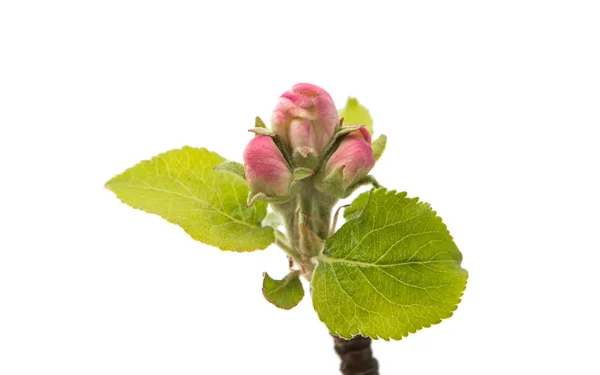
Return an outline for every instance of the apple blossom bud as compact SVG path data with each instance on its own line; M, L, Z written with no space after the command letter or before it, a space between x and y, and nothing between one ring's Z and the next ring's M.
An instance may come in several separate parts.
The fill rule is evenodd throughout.
M288 145L292 151L301 148L311 148L316 156L320 156L331 140L339 124L339 118L337 110L331 97L326 91L319 87L308 83L298 83L281 96L274 110L272 118L272 125L273 129L284 143Z
M287 162L271 137L267 136L257 136L252 139L246 147L244 154L244 168L247 182L252 193L263 193L269 197L284 197L289 195L293 177Z
M343 198L348 193L347 189L351 187L366 176L373 167L375 162L371 145L371 136L367 129L363 127L345 136L342 140L338 147L326 163L322 172L320 180L317 187L321 190Z

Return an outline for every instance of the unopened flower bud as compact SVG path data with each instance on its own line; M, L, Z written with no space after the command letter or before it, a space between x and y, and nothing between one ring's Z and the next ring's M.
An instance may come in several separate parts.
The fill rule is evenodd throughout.
M365 177L373 167L375 162L371 145L371 137L367 129L364 127L345 136L338 147L326 163L321 174L318 188L321 190L339 197L343 197L347 195L348 189Z
M316 156L320 156L331 140L339 124L339 118L337 110L331 97L326 91L319 87L308 83L300 83L295 85L281 96L274 110L272 118L272 128L282 140L292 151L301 148L307 148L312 149Z
M244 154L244 168L247 182L252 193L263 193L269 197L284 197L290 194L290 190L293 178L292 173L287 162L271 137L267 136L257 136L252 139L246 147Z

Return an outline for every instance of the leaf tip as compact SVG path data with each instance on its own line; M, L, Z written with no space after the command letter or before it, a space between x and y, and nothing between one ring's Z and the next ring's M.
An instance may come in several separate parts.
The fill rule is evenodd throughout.
M104 183L103 188L104 188L112 192L114 192L113 187L114 181L117 176L116 176Z

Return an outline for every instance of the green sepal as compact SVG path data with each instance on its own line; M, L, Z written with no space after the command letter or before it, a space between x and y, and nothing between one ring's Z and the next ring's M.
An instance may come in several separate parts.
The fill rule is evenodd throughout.
M273 197L269 196L262 192L255 193L250 191L247 200L246 207L250 207L258 201L279 204L287 202L291 199L291 196L277 197Z
M387 138L386 136L382 134L374 141L371 144L373 152L374 160L377 162L382 155L386 147L387 142Z
M294 182L302 180L315 174L315 171L309 168L298 167L300 168L295 168L293 172L293 178Z
M365 185L370 184L377 188L381 187L381 186L372 175L368 175L351 185L344 188L343 177L344 166L340 166L327 176L323 176L322 172L317 174L315 180L315 187L320 191L338 198L347 198L358 188Z
M301 271L297 270L293 270L281 280L276 280L272 278L265 272L263 274L263 284L262 288L263 294L266 300L276 306L282 309L288 310L296 306L301 301L304 296L304 289L300 280Z
M318 167L319 160L314 149L310 147L306 146L301 146L303 147L298 147L293 150L292 159L294 166L314 170Z
M339 111L339 116L344 119L344 123L349 125L360 124L364 124L367 129L373 135L373 121L369 112L364 106L360 104L356 98L349 97L346 104L345 108Z
M227 162L220 164L215 167L214 168L215 171L232 173L233 174L240 177L245 180L246 178L244 168L244 166L240 163L232 161L227 161Z
M325 148L323 154L324 156L322 161L323 165L335 151L341 142L341 138L350 133L364 127L363 123L356 125L352 125L340 126L333 136L331 140Z
M255 119L255 128L267 128L265 124L261 118L257 116Z
M366 126L363 124L352 124L354 125L349 125L341 126L335 134L334 137L336 139L341 137L345 135L358 130Z
M339 198L345 198L350 194L346 194L346 190L343 186L343 174L344 166L339 166L331 173L327 176L324 176L323 171L317 174L314 180L316 188L320 191L329 195Z
M290 155L288 147L284 145L279 136L274 136L272 138L277 148L280 150L290 169L293 164L292 162L292 158Z
M263 135L271 137L275 137L276 135L277 134L273 131L265 128L260 127L256 127L254 128L249 130L249 132L253 132L254 133L258 136L259 135Z

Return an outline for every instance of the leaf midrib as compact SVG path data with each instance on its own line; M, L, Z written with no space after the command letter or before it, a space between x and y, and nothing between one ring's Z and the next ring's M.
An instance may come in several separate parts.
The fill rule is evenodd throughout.
M220 214L228 218L232 221L238 223L242 225L253 227L260 228L258 225L242 221L219 209L218 209L213 205L194 196L188 195L173 191L161 189L149 186L134 185L130 184L122 183L116 183L112 182L112 183L107 184L107 187L112 186L121 186L127 188L154 191L179 196L183 198L198 202Z
M351 260L338 258L329 257L325 255L321 254L315 258L320 262L331 264L334 263L341 263L350 265L355 266L364 266L381 268L385 268L399 266L415 265L422 264L424 265L434 263L457 263L457 260L439 260L417 261L408 261L399 263L387 264L380 264L365 262Z

